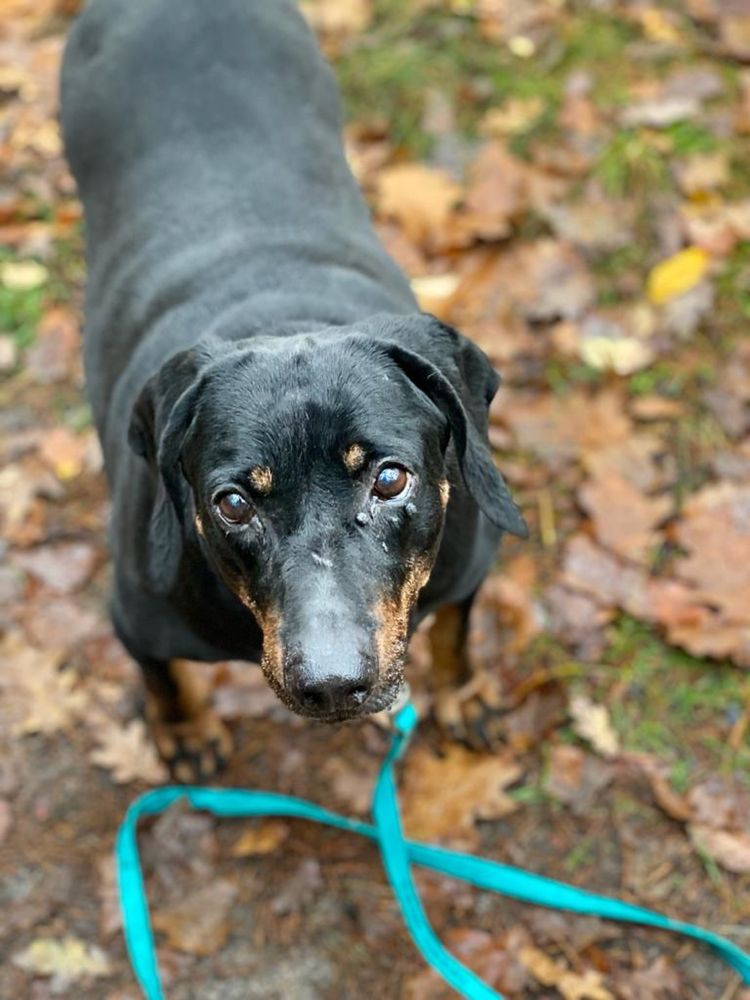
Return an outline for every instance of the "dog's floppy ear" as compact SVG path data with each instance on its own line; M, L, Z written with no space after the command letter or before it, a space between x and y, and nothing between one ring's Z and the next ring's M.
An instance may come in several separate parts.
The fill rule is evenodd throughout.
M154 591L165 594L174 585L182 556L185 510L189 500L188 485L183 475L180 462L182 447L188 432L202 381L201 372L207 359L206 354L197 347L172 356L144 386L133 408L128 433L128 442L135 452L149 462L157 478L156 495L148 532L148 575Z
M528 528L492 458L487 435L488 409L501 380L483 352L469 340L433 318L424 316L429 322L428 334L415 343L424 350L415 351L392 341L381 344L387 355L446 418L452 435L460 469L467 488L490 521L505 531L523 538L528 537ZM410 344L415 341L407 336L404 340Z

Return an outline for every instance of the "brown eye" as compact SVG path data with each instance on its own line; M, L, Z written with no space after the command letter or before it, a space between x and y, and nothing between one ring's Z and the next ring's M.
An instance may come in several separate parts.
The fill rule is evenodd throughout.
M403 467L396 465L385 465L380 470L373 486L372 493L381 500L390 500L399 497L406 489L410 480L410 474Z
M250 505L240 493L234 491L230 491L219 496L215 501L216 508L223 520L232 525L238 525L248 523L252 517L253 511Z

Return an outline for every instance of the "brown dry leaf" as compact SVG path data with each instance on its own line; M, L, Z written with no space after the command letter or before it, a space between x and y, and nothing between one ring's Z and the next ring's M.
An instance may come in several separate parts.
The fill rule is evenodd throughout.
M56 306L46 311L38 327L34 344L26 352L26 369L36 382L44 385L62 381L70 376L77 362L80 345L77 318L70 308L63 306Z
M672 500L668 497L648 497L616 471L610 471L588 481L579 489L578 496L581 505L592 519L597 538L603 545L622 557L638 563L646 563L653 549L659 543L659 535L656 530L657 526L666 519L672 508Z
M676 527L677 539L689 554L677 562L677 573L680 578L695 587L698 597L720 610L729 622L750 625L750 495L750 484L724 483L706 487L689 499L684 508L683 517Z
M612 781L614 774L611 767L592 755L586 753L578 747L560 744L553 746L550 752L549 766L545 781L545 788L552 797L569 806L576 815L584 816L595 802L600 792Z
M717 863L727 870L734 873L743 874L750 873L750 833L729 831L718 829L712 826L697 824L691 824L688 828L691 838L700 850L707 852Z
M725 186L729 180L729 163L726 151L721 150L710 153L696 153L674 165L674 171L680 186L685 193L692 196L712 191Z
M87 693L80 688L78 675L71 669L59 670L62 655L59 650L38 650L26 644L17 633L11 633L4 638L1 648L3 669L0 673L0 686L4 689L3 702L11 721L11 733L18 735L38 733L50 734L66 728L84 713L89 701Z
M51 430L44 438L40 447L39 452L42 459L62 482L76 478L83 470L86 457L86 437L76 434L64 427L59 427Z
M734 780L715 774L690 789L687 797L691 807L693 820L697 823L715 827L742 830L750 833L750 791L742 785L738 774Z
M334 754L323 765L323 773L337 799L348 813L365 816L370 814L372 794L376 778L377 766L371 755L366 756L360 755L355 759Z
M521 245L515 253L520 282L511 289L521 315L530 322L547 322L559 319L576 319L594 302L595 288L591 273L577 250L569 243L551 239L541 239L529 244Z
M649 599L649 582L644 571L635 565L626 565L617 558L599 547L587 535L579 534L572 537L565 550L562 581L574 589L583 591L600 605L620 607L637 617L648 617Z
M505 392L500 412L498 402L492 412L494 418L509 426L519 447L531 449L553 468L596 451L625 442L631 437L633 426L626 412L621 394L613 390L604 390L594 395L576 391L564 397L549 395L512 394Z
M489 142L482 148L468 170L467 190L464 202L463 225L469 234L488 240L503 238L509 234L513 223L526 213L529 207L529 166L509 153L501 142Z
M523 927L512 927L508 932L494 936L483 930L464 928L451 928L444 934L447 948L473 970L494 989L517 997L528 984L528 975L518 956L521 948L529 943L529 934ZM451 1000L456 994L433 969L425 969L407 979L402 1000Z
M153 912L153 925L155 930L165 933L170 945L180 951L199 956L211 956L226 943L230 931L229 914L237 892L235 885L226 879L212 879L206 887L189 893L177 904Z
M537 981L546 986L554 986L566 1000L615 1000L614 995L602 985L602 974L590 969L581 974L575 973L562 963L553 960L540 950L530 945L521 949L520 960Z
M628 759L641 769L649 783L656 803L669 817L680 822L686 822L692 817L692 810L687 800L673 789L668 777L668 767L649 754L627 754Z
M619 996L624 1000L664 1000L668 997L680 998L685 997L681 976L667 956L660 956L648 968L627 971L615 976Z
M440 238L454 207L461 197L462 189L447 173L418 164L404 164L390 167L380 171L377 184L378 209L381 214L399 222L410 239L421 245L431 245Z
M571 698L569 708L574 732L581 738L589 742L594 749L603 756L609 758L616 756L620 751L619 739L612 725L609 713L605 706L596 704L585 695L576 695Z
M13 555L12 562L28 572L46 586L60 594L69 594L83 587L91 577L97 561L97 550L91 545L81 542L74 542L57 545L42 546Z
M614 200L607 200L599 196L592 196L582 201L547 205L540 213L545 217L558 237L586 250L598 250L609 251L617 249L628 244L632 237L633 206L628 203Z
M110 937L122 929L122 913L120 905L119 889L117 881L117 872L114 854L111 851L99 858L97 865L99 879L97 889L100 904L99 923L101 934L105 937Z
M685 405L681 401L661 396L642 396L634 399L629 403L629 411L635 419L643 421L652 421L678 419L685 414Z
M663 442L655 435L647 433L634 433L626 439L593 451L585 452L582 457L582 464L593 480L617 474L638 490L644 492L650 491L664 485L664 474L663 467L657 464L657 459L665 449Z
M372 16L372 0L302 0L301 7L302 11L314 30L324 36L324 40L332 39L341 41L364 31L370 23Z
M278 819L266 819L250 827L240 835L231 847L231 853L233 857L251 857L273 853L288 838L290 831L288 824Z
M10 831L13 820L11 806L10 802L5 799L0 798L0 847Z
M134 719L122 726L103 721L98 726L96 735L98 747L89 754L91 762L109 771L113 780L118 783L127 783L133 781L143 781L153 785L166 781L168 776L166 768L159 758L155 747L148 736L144 722L140 719Z
M403 813L405 827L410 837L424 841L445 840L458 841L471 845L477 842L474 820L500 818L515 810L517 804L505 794L505 789L520 778L523 770L510 755L480 756L459 746L450 746L443 757L437 757L420 746L411 752L405 766Z
M27 544L31 541L37 541L36 535L32 530L32 538L28 537L30 515L33 511L36 498L40 496L49 496L60 497L61 488L53 476L33 459L25 462L7 465L0 470L0 528L3 538L17 544Z
M527 98L509 98L500 107L488 109L480 123L480 131L489 136L503 136L520 134L529 130L537 121L545 109L545 104L542 98L538 96Z
M60 939L45 937L36 938L22 951L14 955L12 960L15 965L36 975L51 978L57 988L61 990L82 979L105 977L111 974L110 961L102 950L70 935Z
M44 649L70 649L106 630L110 627L100 615L86 607L80 598L40 595L37 600L25 602L21 619L25 633L33 644Z

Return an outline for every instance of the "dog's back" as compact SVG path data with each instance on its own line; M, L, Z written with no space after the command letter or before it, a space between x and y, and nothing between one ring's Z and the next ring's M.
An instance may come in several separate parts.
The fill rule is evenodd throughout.
M408 286L373 234L366 209L341 152L339 99L333 78L296 6L288 0L95 0L78 21L68 42L63 75L63 124L67 153L85 205L88 261L86 362L89 391L102 434L116 381L139 346L138 378L212 327L222 336L234 337L303 320L311 324L346 323L373 312L409 312L415 308ZM130 405L133 393L126 387L121 393L123 409Z

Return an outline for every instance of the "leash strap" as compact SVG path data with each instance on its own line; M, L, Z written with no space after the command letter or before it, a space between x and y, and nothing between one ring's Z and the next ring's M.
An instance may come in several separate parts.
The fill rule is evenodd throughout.
M386 873L400 906L410 936L425 959L457 993L469 1000L503 1000L500 996L445 949L429 923L410 872L413 863L459 879L478 887L537 905L669 930L710 945L728 965L737 971L745 984L750 984L750 956L733 943L717 934L611 897L601 896L504 864L404 839L397 800L393 766L403 754L418 720L413 704L408 703L393 717L394 737L377 779L372 806L374 825L347 818L301 799L269 792L206 788L194 786L164 786L145 793L130 805L116 837L116 862L125 937L131 963L146 1000L164 1000L137 843L137 825L140 818L158 814L184 798L193 808L224 818L272 816L305 819L363 836L378 843Z

